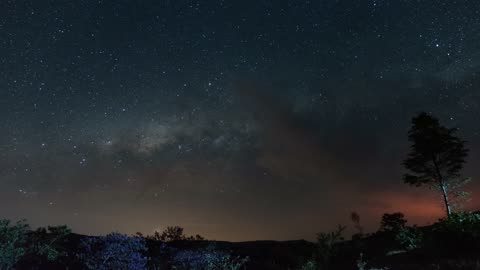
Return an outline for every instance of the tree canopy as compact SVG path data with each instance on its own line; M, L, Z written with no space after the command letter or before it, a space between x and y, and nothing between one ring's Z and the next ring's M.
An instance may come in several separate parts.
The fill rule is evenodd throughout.
M468 179L461 178L460 172L463 168L465 160L468 155L468 150L465 146L465 141L456 136L458 129L454 128L448 128L441 125L438 119L429 114L423 112L412 118L412 126L408 134L409 140L412 144L407 159L402 163L409 172L404 175L404 182L415 186L427 185L438 188L442 193L446 209L447 216L451 216L451 203L448 196L468 181Z

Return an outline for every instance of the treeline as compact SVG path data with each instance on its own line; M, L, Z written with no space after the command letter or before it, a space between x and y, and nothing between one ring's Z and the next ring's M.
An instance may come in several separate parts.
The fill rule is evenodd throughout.
M319 233L314 243L297 241L287 242L262 242L234 243L209 241L198 235L192 236L186 235L181 227L167 227L164 231L145 236L141 234L129 235L114 232L104 236L84 236L72 233L67 226L52 226L33 230L23 221L13 223L7 220L0 220L0 269L130 269L134 270L147 269L183 269L214 270L227 269L231 270L252 269L326 270L331 269L357 269L361 270L382 269L458 269L478 269L475 265L480 265L480 256L477 251L480 250L480 213L457 212L440 220L432 225L423 227L407 226L407 220L401 212L382 215L377 232L363 233L359 215L355 213L351 216L353 228L359 230L347 241L344 234L346 226L338 226L333 232Z
M14 223L8 220L0 220L0 269L93 269L98 270L117 269L121 270L160 269L242 269L248 261L248 257L233 256L229 251L216 248L215 243L206 241L201 235L189 236L185 235L183 228L176 226L168 227L162 232L156 232L152 235L143 236L140 232L132 236L115 232L102 236L84 236L73 234L67 226L53 226L31 230L29 225L24 220ZM176 241L202 241L206 242L205 248L195 249L182 249L176 248L168 244Z
M361 228L359 215L353 212L352 217L353 228L360 231L352 235L351 240L346 240L344 234L346 226L338 225L336 229L327 233L321 233L317 234L316 248L311 257L304 262L299 269L306 270L347 269L372 270L395 269L423 269L427 270L442 269L480 269L480 230L480 212L452 212L449 217L441 218L432 225L420 227L416 225L408 226L404 214L398 212L394 213L387 213L382 216L378 231L371 233L363 233Z

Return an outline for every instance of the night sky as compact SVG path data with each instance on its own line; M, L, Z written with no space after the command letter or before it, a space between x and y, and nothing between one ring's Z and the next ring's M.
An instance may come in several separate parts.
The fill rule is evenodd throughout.
M149 234L170 225L180 225L189 233L220 240L289 239L312 239L317 232L330 230L340 223L348 225L350 213L356 210L368 231L377 230L382 213L402 211L412 223L426 224L444 215L440 195L427 189L411 187L402 182L402 163L408 150L407 134L412 116L421 111L431 112L447 126L459 128L471 151L464 174L474 179L468 187L474 196L467 208L480 209L480 173L480 1L424 0L275 0L240 1L148 0L83 1L63 0L1 0L0 10L0 216L12 219L26 218L34 226L67 224L80 234L103 234L113 231Z

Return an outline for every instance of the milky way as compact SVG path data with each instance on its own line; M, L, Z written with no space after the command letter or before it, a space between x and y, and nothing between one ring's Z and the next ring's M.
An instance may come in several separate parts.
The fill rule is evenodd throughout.
M67 224L79 233L100 234L112 231L151 233L168 225L181 225L191 234L199 233L208 238L231 240L313 238L316 232L332 229L337 223L348 223L350 211L357 211L368 230L375 230L383 212L403 211L411 221L423 224L442 216L441 203L433 192L403 185L401 163L408 149L407 134L411 118L416 112L426 111L438 116L445 125L459 127L461 136L468 140L471 153L464 175L479 179L480 138L480 1L359 1L355 0L303 1L126 1L7 1L0 3L0 204L0 216L14 219L27 218L32 225ZM480 204L475 195L480 191L480 180L469 185L475 196L467 207L478 208Z

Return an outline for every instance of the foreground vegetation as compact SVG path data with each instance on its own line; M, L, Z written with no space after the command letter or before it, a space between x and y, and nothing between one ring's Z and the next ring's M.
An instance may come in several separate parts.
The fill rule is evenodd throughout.
M440 192L447 216L428 227L407 226L407 221L402 213L387 213L383 215L378 232L365 235L358 213L351 214L352 225L356 231L351 240L344 240L345 226L340 225L332 232L318 234L316 243L301 241L280 242L268 241L237 243L207 241L201 235L186 236L181 227L168 227L162 233L156 232L150 236L139 234L132 236L116 233L95 237L72 234L70 229L65 226L41 228L33 231L25 221L13 223L8 220L0 220L0 270L7 269L94 269L98 270L117 269L155 269L197 269L201 270L284 269L314 270L341 269L371 270L378 269L420 270L453 269L480 269L480 213L474 213L454 211L469 194L460 189L471 179L461 177L461 171L468 153L465 142L455 136L457 129L449 129L440 125L437 119L426 113L421 113L412 119L412 127L409 133L411 150L403 164L408 171L404 176L404 183L416 186L428 186Z
M277 242L273 241L265 241L234 243L204 240L201 236L185 236L181 227L169 227L165 231L149 236L139 234L131 236L115 233L97 237L84 236L72 233L65 225L31 230L24 221L14 223L4 220L0 221L0 269L203 269L207 270L222 269L236 270L247 269L294 269L303 270L348 269L368 270L379 269L480 269L480 223L480 213L462 213L454 213L428 227L406 226L406 218L400 213L385 214L382 218L378 231L371 234L354 234L350 240L344 240L344 225L331 232L318 234L316 242L298 241ZM359 226L358 219L352 218L354 226Z

